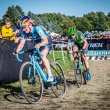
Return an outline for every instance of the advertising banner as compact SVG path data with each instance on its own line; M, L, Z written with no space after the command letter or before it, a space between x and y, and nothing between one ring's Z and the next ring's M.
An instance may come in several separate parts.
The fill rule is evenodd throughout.
M91 51L96 50L110 50L110 39L87 39L87 40L89 44L89 49L88 47L89 51L93 50Z

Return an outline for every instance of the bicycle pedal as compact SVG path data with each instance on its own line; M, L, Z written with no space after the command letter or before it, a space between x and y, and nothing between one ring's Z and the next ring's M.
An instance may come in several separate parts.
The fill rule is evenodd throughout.
M43 87L47 90L49 88L46 86Z
M52 86L52 82L47 82L48 87L51 87Z
M44 82L44 87L47 91L48 87L47 83L45 84Z
M36 81L32 80L34 81L28 81L28 84L36 84Z

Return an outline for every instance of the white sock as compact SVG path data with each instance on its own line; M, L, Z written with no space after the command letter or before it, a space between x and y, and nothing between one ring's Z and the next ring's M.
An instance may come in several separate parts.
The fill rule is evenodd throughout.
M52 76L51 71L49 68L47 72L48 74L48 76Z

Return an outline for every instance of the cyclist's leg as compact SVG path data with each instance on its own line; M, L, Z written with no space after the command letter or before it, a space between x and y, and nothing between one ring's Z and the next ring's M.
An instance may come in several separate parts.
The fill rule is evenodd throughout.
M84 62L84 64L87 70L87 67L89 70L89 64L86 56L82 55L82 59Z
M77 58L78 47L79 46L75 45L73 47L73 55L74 59L78 59Z
M50 48L48 46L44 46L41 48L41 52L44 56L41 57L41 59L43 63L47 70L48 76L48 82L52 82L53 81L53 77L51 73L50 64L48 59L47 58L48 52L49 54Z
M90 75L89 67L89 63L85 54L84 56L83 54L82 59L84 62L84 64L86 68L87 74ZM86 49L85 53L87 53L88 49L88 47L86 47L85 51ZM90 78L87 79L90 80Z

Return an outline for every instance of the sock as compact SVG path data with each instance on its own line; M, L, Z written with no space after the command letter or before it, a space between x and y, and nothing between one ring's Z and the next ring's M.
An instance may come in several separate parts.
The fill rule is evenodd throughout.
M52 76L51 71L49 68L47 72L48 74L48 76Z
M89 72L89 68L86 69L87 73L91 73Z

